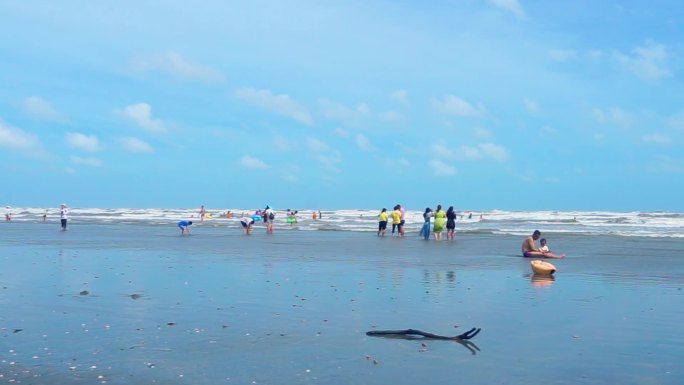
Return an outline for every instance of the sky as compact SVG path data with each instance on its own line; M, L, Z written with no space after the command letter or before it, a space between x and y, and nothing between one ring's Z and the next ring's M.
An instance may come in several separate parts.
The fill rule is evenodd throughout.
M89 1L0 0L0 204L18 207L55 207L64 202L72 207L251 208L269 204L277 209L377 209L400 203L409 209L452 205L458 210L537 210L684 211L684 65L684 3L677 1L545 1L539 0L331 1Z

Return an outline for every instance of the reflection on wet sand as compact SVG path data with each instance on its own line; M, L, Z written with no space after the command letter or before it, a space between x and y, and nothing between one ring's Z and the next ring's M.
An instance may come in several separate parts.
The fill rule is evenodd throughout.
M551 275L544 275L532 274L530 277L530 281L533 287L544 287L549 286L553 284L555 280L555 277Z

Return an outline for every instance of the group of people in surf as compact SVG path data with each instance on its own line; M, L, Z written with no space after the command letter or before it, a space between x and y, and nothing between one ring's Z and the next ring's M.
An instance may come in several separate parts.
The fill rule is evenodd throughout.
M446 227L447 239L453 241L455 237L455 230L457 215L452 205L445 212L442 208L442 204L438 204L435 211L428 206L422 214L424 222L420 232L420 236L429 241L431 232L435 240L439 241ZM390 212L384 207L378 215L378 225L377 236L384 237L387 229L388 224L391 218L392 227L391 236L404 237L405 215L405 210L399 203L393 207L393 211ZM521 246L522 256L533 258L564 258L565 254L555 255L549 248L546 239L541 239L541 231L535 230L532 235L526 238ZM540 247L536 246L536 240L540 240ZM434 218L434 224L432 224L432 218Z
M434 218L434 224L432 228L432 234L435 240L441 240L442 234L446 227L447 235L447 240L454 240L455 234L455 226L457 215L452 205L445 212L439 203L434 211L429 207L426 208L423 215L424 222L419 235L428 241L430 239L432 218ZM394 206L393 211L388 214L387 209L383 208L378 216L379 221L377 235L381 237L385 236L390 217L392 221L392 236L396 236L400 237L404 237L405 215L405 209L399 204Z

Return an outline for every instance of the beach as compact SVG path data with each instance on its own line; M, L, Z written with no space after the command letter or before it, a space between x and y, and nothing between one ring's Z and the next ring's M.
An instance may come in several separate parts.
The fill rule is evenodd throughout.
M411 222L406 237L376 237L373 213L348 214L349 220L336 221L337 212L325 212L322 223L303 222L301 229L277 222L274 234L267 235L260 224L251 236L243 236L238 222L213 220L191 226L192 236L180 236L175 223L162 217L139 221L117 215L114 221L75 215L65 233L53 219L44 223L19 211L18 221L1 224L0 299L3 309L0 319L0 383L59 384L107 383L112 384L413 384L417 383L680 384L684 379L680 361L684 353L684 338L679 325L684 316L684 240L670 224L668 236L623 235L625 221L614 223L615 231L565 231L574 222L549 220L520 224L459 224L455 242L424 241L416 235L420 222ZM521 240L538 226L549 239L552 250L567 252L568 258L552 261L559 271L552 277L533 277L528 260L519 256ZM475 327L483 329L470 348L452 341L418 340L366 336L366 331L411 328L442 335L456 335ZM501 231L511 225L516 231Z

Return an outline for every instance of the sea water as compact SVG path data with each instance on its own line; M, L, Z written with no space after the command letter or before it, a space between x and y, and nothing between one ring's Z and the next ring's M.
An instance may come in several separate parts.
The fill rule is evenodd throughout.
M75 215L65 233L53 219L25 218L0 225L0 304L0 383L63 384L98 383L123 384L311 384L518 383L681 384L684 376L680 361L684 354L684 337L680 325L684 315L684 243L676 214L602 213L595 217L623 218L590 233L575 224L574 215L562 214L563 222L530 214L504 220L498 226L463 222L454 242L423 241L411 227L404 238L375 236L375 217L364 219L365 212L324 212L323 222L306 224L304 231L277 222L274 234L267 235L260 224L251 236L244 236L235 221L215 219L191 226L192 236L181 236L171 219L83 219ZM568 253L567 259L551 261L559 271L552 277L532 276L529 261L518 256L522 238L539 227L554 251ZM365 331L412 328L443 335L457 335L475 327L483 328L468 347L454 342L366 336ZM658 229L643 223L651 220L662 223ZM359 226L358 230L341 230L342 225Z

